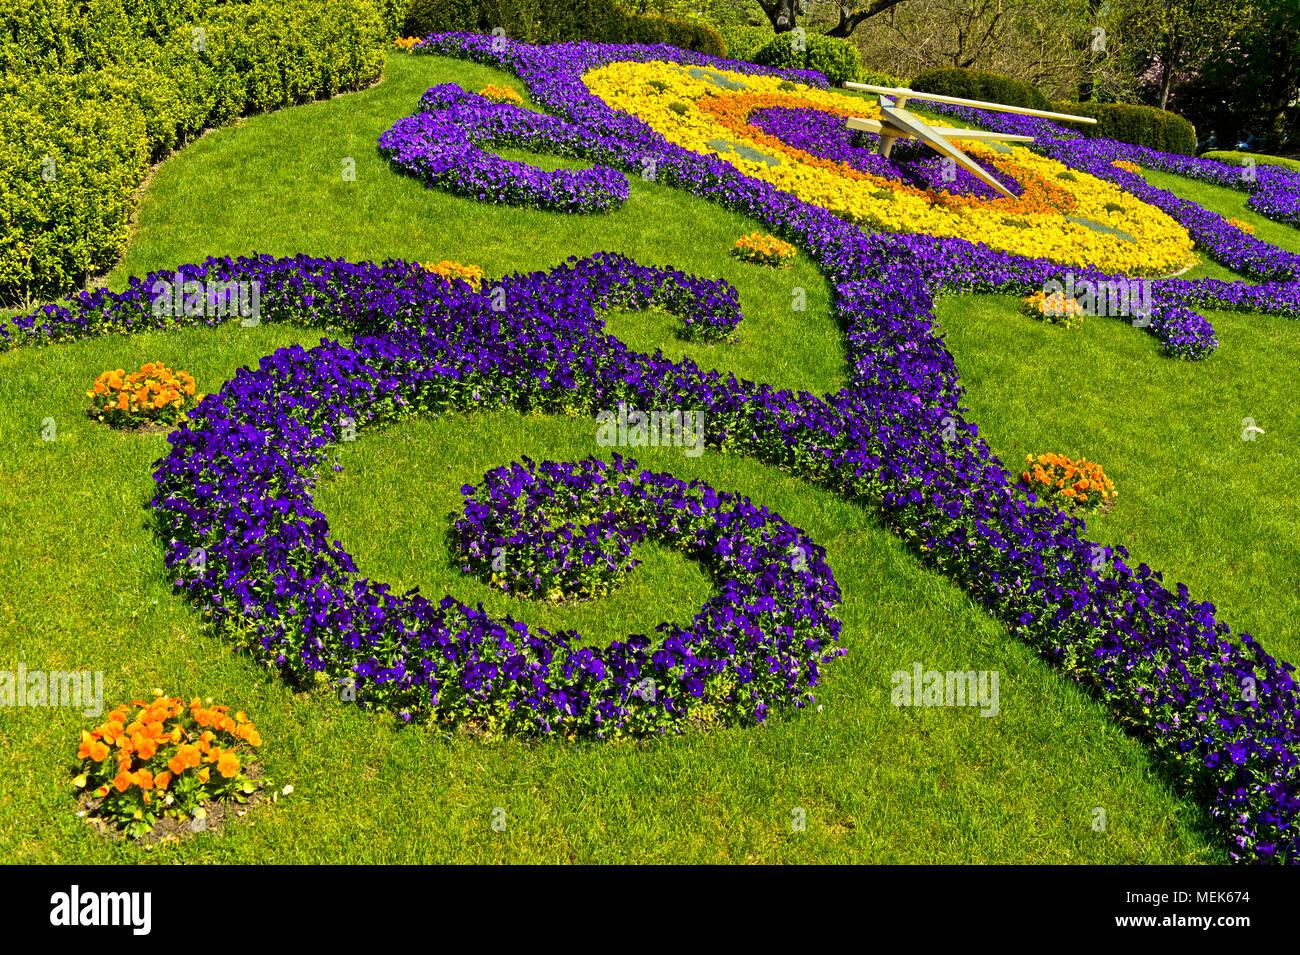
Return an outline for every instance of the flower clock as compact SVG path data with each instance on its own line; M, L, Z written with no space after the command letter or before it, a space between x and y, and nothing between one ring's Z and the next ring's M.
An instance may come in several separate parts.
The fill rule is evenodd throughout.
M665 625L596 650L446 597L400 594L362 574L312 502L318 471L349 428L480 408L593 416L618 405L700 412L711 451L749 456L866 507L928 567L948 577L1052 665L1093 691L1185 791L1204 799L1229 848L1240 860L1300 861L1300 702L1293 668L1215 617L1215 610L1120 548L1093 543L1067 501L1023 493L964 416L956 365L933 324L936 292L980 290L1029 295L1069 270L1076 282L1170 273L1188 262L1193 246L1260 282L1155 280L1147 331L1175 358L1206 359L1218 343L1198 307L1300 316L1300 261L1189 202L1152 187L1117 161L1228 183L1232 169L1078 135L1040 120L944 110L954 118L1035 136L1033 147L978 154L1015 198L998 198L900 145L886 166L841 120L867 102L829 91L820 73L778 71L661 47L577 43L533 47L494 37L448 34L410 43L411 53L462 57L513 72L545 115L448 86L435 87L379 141L399 170L476 201L515 203L574 213L610 212L628 199L628 175L690 192L754 220L819 264L844 331L848 384L836 394L793 393L630 349L604 328L605 310L654 308L678 316L682 337L726 341L741 319L740 299L727 283L603 254L475 286L410 262L356 263L302 256L211 259L179 270L190 280L261 282L262 319L342 329L352 340L280 349L206 397L174 433L153 477L165 559L179 589L231 638L293 678L353 686L360 703L416 719L522 734L610 739L759 721L805 706L843 648L833 611L840 597L819 546L778 516L720 489L641 469L630 461L506 462L469 487L450 542L465 571L523 599L597 600L634 570L637 546L653 539L705 566L716 588L688 626ZM124 292L90 291L0 326L0 347L17 347L210 319L153 315L148 288L176 270L136 279ZM1249 187L1251 209L1282 222L1293 214L1285 181L1262 170ZM492 155L501 145L585 160L592 168L549 172ZM1114 491L1088 462L1068 462L1076 495Z

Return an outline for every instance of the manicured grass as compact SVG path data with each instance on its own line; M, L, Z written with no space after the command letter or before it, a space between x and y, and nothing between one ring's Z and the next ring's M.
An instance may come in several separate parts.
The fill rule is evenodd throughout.
M1208 312L1222 345L1207 361L1190 363L1164 359L1154 338L1118 319L1088 318L1080 329L1065 330L1019 314L1017 299L1004 296L969 296L943 299L936 311L968 392L969 416L1010 471L1017 474L1026 453L1053 450L1101 462L1121 493L1114 511L1089 519L1089 534L1099 541L1124 544L1138 558L1165 572L1167 584L1184 581L1197 599L1214 601L1223 621L1262 640L1275 656L1300 664L1300 530L1300 498L1296 496L1292 464L1300 415L1295 399L1294 370L1300 362L1300 325L1287 317ZM1245 210L1245 194L1148 171L1147 179L1217 212L1254 223L1260 238L1300 252L1300 233ZM1264 430L1252 442L1241 439L1246 417Z
M216 639L192 608L170 593L145 507L163 437L114 433L83 417L84 389L100 370L157 358L193 371L207 390L277 347L321 337L303 329L234 327L101 340L0 355L0 578L0 668L103 669L111 703L162 688L244 707L261 728L268 778L295 791L217 836L149 850L100 840L72 815L71 772L77 732L92 721L71 710L11 709L0 714L0 858L46 862L609 861L1222 862L1197 803L1172 791L1098 704L1039 661L943 578L927 572L865 510L745 458L637 448L644 464L748 495L802 527L823 546L842 590L845 657L828 666L817 709L749 727L633 744L479 739L365 713L327 691L296 692ZM827 286L805 257L779 272L741 264L727 254L734 238L759 226L670 188L634 179L628 208L604 217L572 217L487 206L428 190L387 168L374 140L433 83L455 81L470 89L514 80L481 66L398 54L376 89L255 119L204 138L161 167L146 197L133 245L109 281L214 255L259 252L477 262L490 273L549 267L569 256L608 249L733 282L746 313L736 343L701 347L680 342L663 315L609 315L608 327L638 349L659 348L744 377L820 393L844 383L842 334L827 312ZM444 537L462 485L517 457L571 459L597 453L594 421L479 413L400 424L341 447L341 473L327 472L317 501L364 574L436 597L446 593L548 628L576 628L594 642L690 617L712 584L695 564L653 548L617 594L589 604L550 608L498 595L453 569ZM998 300L974 298L945 302L943 314L981 422L1001 452L998 420L1047 427L1060 416L1055 403L1026 400L1035 386L1019 375L1035 361L1023 346L1046 328L1023 320L999 366L979 367L998 327L976 329L982 307L1008 327ZM1000 713L890 706L890 674L921 661L927 668L999 671ZM1151 338L1115 323L1114 349L1133 360L1112 391L1177 371L1193 396L1219 379L1208 370L1230 350L1225 324L1225 349L1202 367L1160 359ZM1168 462L1150 481L1121 461L1119 523L1130 503L1186 491L1177 475L1184 428L1157 452ZM1232 526L1187 553L1253 555ZM1259 404L1287 379L1284 353L1241 380L1262 381ZM1088 428L1112 421L1112 399L1089 406ZM1094 322L1073 339L1052 339L1041 347L1075 347L1104 326ZM1248 340L1241 351L1277 353L1287 340ZM1239 318L1244 330L1286 327L1281 319ZM1022 409L999 419L980 403L984 397ZM795 287L807 289L807 312L790 309ZM1025 391L991 392L999 373ZM357 181L342 181L343 158L356 160ZM56 420L55 441L40 439L43 418ZM492 829L494 808L506 810L506 830ZM807 831L791 831L798 809L806 811ZM1273 437L1269 405L1256 419ZM1106 810L1106 830L1094 830L1095 809Z

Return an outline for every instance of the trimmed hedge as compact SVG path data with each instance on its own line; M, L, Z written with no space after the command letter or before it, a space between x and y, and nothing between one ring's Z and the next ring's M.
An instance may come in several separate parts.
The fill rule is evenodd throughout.
M644 17L628 14L613 0L413 0L406 12L402 32L406 36L424 37L432 33L461 32L488 34L499 28L512 40L530 43L547 43L581 41L612 43L666 44L716 56L726 56L726 45L719 33L707 25L664 17Z
M1106 138L1179 155L1195 156L1197 141L1196 131L1193 124L1177 114L1144 105L1120 103L1093 103L1057 102L1053 108L1060 112L1093 117L1098 120L1096 125L1079 125L1071 124L1071 128L1090 138Z
M365 87L380 77L389 29L372 0L256 0L246 3L209 3L189 0L90 0L86 14L60 0L16 0L16 15L0 28L22 21L22 29L0 31L0 180L0 304L56 297L112 265L124 249L138 189L150 165L209 128L226 124L235 118ZM21 19L49 14L47 22Z
M753 58L757 51L771 41L775 35L771 26L732 26L722 28L718 31L726 45L728 58L755 63Z
M986 101L1041 110L1052 110L1052 105L1045 95L1033 85L1013 77L984 71L956 68L939 68L924 71L911 80L910 88L917 91Z
M1242 165L1246 158L1251 158L1258 164L1279 166L1293 171L1300 172L1300 160L1285 157L1249 152L1241 152L1233 150L1209 150L1202 154L1201 158L1210 159L1234 165Z
M831 83L836 85L856 79L861 69L861 61L858 49L845 40L814 33L802 33L805 49L796 49L796 33L792 31L776 35L753 55L753 63L783 69L810 69L823 73Z

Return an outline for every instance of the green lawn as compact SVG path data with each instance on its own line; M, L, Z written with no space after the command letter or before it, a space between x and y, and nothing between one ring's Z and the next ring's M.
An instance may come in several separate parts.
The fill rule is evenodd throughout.
M969 415L1000 459L1016 473L1027 452L1056 451L1101 462L1121 493L1114 511L1088 520L1093 539L1125 545L1134 556L1165 572L1166 585L1184 581L1197 599L1213 601L1225 622L1260 639L1275 656L1300 664L1300 504L1291 470L1300 424L1300 410L1295 401L1294 369L1300 365L1300 325L1286 317L1208 312L1222 345L1206 362L1179 362L1162 357L1157 339L1117 319L1090 318L1079 329L1067 330L1021 315L1012 296L944 297L936 311L968 392ZM1300 252L1300 233L1245 210L1246 194L1147 171L1151 183L1175 191L1216 212L1253 222L1260 238ZM1252 442L1241 439L1246 417L1264 430Z
M752 728L612 745L479 739L366 714L325 691L300 693L230 649L168 588L145 506L164 437L116 434L84 417L84 388L101 370L156 358L192 371L207 391L277 347L321 337L303 329L230 326L215 330L157 333L0 354L0 661L0 668L104 670L110 703L162 689L244 707L260 726L268 778L295 791L216 835L151 850L103 841L75 817L70 779L78 731L93 721L71 710L0 710L0 859L48 862L816 861L1157 863L1224 861L1197 804L1174 791L1096 702L1044 665L940 576L928 572L865 510L748 459L646 448L643 463L748 495L802 527L823 547L842 590L845 657L828 666L817 709ZM728 256L733 239L759 225L672 189L634 179L628 207L607 217L575 217L486 206L424 189L380 160L374 139L434 83L518 82L483 66L395 54L382 84L365 92L249 120L205 137L162 166L147 191L133 243L109 282L213 254L284 253L475 262L491 273L549 267L569 256L609 249L733 282L746 312L736 344L686 345L663 315L610 315L609 328L637 349L661 348L737 375L821 393L844 385L842 334L827 312L828 287L803 255L791 271L758 270ZM1223 595L1225 619L1291 654L1295 544L1282 469L1269 470L1296 419L1281 400L1298 343L1285 319L1213 316L1225 346L1201 366L1168 361L1145 333L1097 320L1070 334L1017 316L1004 298L946 299L939 314L968 385L974 419L1007 461L1031 447L1077 447L1105 462L1121 488L1120 507L1093 528L1208 596ZM462 485L517 457L571 459L598 452L593 421L480 413L399 425L344 446L318 501L364 573L395 585L455 596L545 627L575 627L595 642L691 615L711 586L696 565L653 548L620 591L600 602L557 609L503 597L453 570L444 537ZM890 706L890 674L919 662L933 669L998 670L1001 713ZM1251 414L1269 434L1245 445L1232 424ZM795 287L807 289L808 311L790 310ZM1171 514L1199 535L1180 543ZM1222 493L1198 499L1205 481L1224 481ZM356 160L356 182L341 177L345 157ZM41 440L43 419L55 419L55 441ZM1094 809L1106 810L1106 830L1093 830ZM506 830L491 826L496 807L506 810ZM806 812L807 831L791 831L798 809Z

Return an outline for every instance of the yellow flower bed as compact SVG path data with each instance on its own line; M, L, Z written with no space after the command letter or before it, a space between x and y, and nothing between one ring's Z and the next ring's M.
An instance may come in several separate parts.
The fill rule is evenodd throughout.
M796 254L796 250L794 246L771 235L764 235L756 231L751 234L737 239L731 253L735 256L749 262L776 267L786 266L792 262Z
M1028 489L1063 506L1093 509L1114 502L1118 495L1111 480L1106 476L1101 465L1084 459L1073 460L1058 453L1025 456L1030 469L1021 473L1020 482Z
M496 102L507 102L522 106L523 100L521 94L512 87L495 85L489 85L479 92L483 97Z
M483 269L475 265L466 265L450 260L445 260L438 263L420 263L423 267L429 271L439 275L449 282L456 280L464 281L476 291L480 290L484 274Z
M671 142L696 152L720 156L746 174L765 181L870 229L972 239L1002 251L1115 272L1161 275L1180 270L1191 261L1193 244L1187 230L1166 214L1123 192L1120 188L1020 147L1007 155L980 143L964 142L961 147L979 163L1006 171L1025 187L1021 198L984 199L923 190L799 150L745 123L750 111L769 106L822 109L839 115L880 118L874 102L769 77L710 71L744 84L746 88L732 92L683 72L677 64L617 62L586 73L586 87L613 108L635 115ZM781 161L774 165L708 144L718 140L740 143ZM1126 232L1135 242L1065 219L1068 214Z

